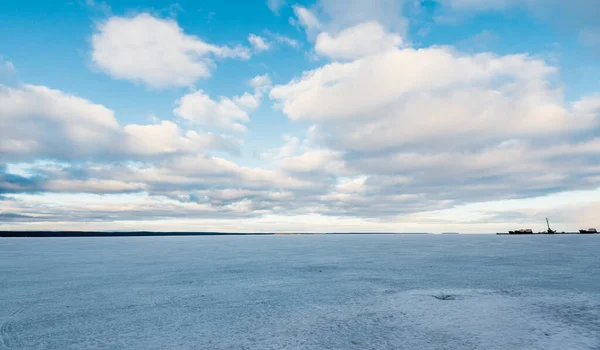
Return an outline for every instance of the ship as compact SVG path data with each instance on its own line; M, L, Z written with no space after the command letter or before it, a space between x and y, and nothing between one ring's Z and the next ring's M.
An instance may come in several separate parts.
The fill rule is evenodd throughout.
M544 233L541 234L557 234L558 232L554 230L551 229L549 223L548 218L546 218L547 226L548 230Z
M522 229L518 230L510 231L507 233L511 235L528 234L534 234L532 230L530 229Z
M550 227L548 218L546 218L547 227L547 231L540 232L536 233L534 233L532 229L522 229L511 231L507 233L496 233L499 235L523 235L544 234L559 234L556 230L552 230ZM563 233L565 232L560 232Z
M546 217L547 229L548 230L544 231L535 233L530 229L521 229L507 232L497 233L497 235L529 235L538 234L543 235L566 234L600 234L595 228L583 229L579 230L579 232L559 232L550 228L549 221Z

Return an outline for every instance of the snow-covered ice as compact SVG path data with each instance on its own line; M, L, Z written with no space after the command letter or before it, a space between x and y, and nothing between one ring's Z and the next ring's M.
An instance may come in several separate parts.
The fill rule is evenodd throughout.
M512 236L410 235L317 235L313 236L260 236L0 239L0 349L600 349L600 236Z

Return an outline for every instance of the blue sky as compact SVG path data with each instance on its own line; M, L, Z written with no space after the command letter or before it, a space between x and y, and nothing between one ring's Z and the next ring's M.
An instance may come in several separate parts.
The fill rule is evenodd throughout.
M168 1L122 1L75 0L0 2L0 229L131 229L257 231L442 231L489 232L525 225L537 228L548 215L566 229L594 225L600 182L600 25L596 19L600 6L596 1L464 0Z

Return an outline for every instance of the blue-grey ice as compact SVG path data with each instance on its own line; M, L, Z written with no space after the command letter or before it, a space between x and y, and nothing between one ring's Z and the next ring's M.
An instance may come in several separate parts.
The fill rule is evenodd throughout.
M434 235L314 235L310 236L261 236L7 239L0 240L0 349L562 349L600 349L600 236L530 236L526 237Z

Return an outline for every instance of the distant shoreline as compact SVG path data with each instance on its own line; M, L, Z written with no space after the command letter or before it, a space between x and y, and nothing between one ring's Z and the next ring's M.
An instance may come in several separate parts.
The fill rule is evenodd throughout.
M358 232L330 233L325 232L321 233L316 232L312 233L291 233L283 232L261 233L240 233L218 232L163 232L143 231L121 232L78 231L0 231L0 238L44 238L93 237L165 237L188 236L261 236L280 235L284 236L293 235L338 235L342 234L351 235L373 235L377 234L398 235L427 235L430 233L396 233L374 232L366 232L362 233Z

